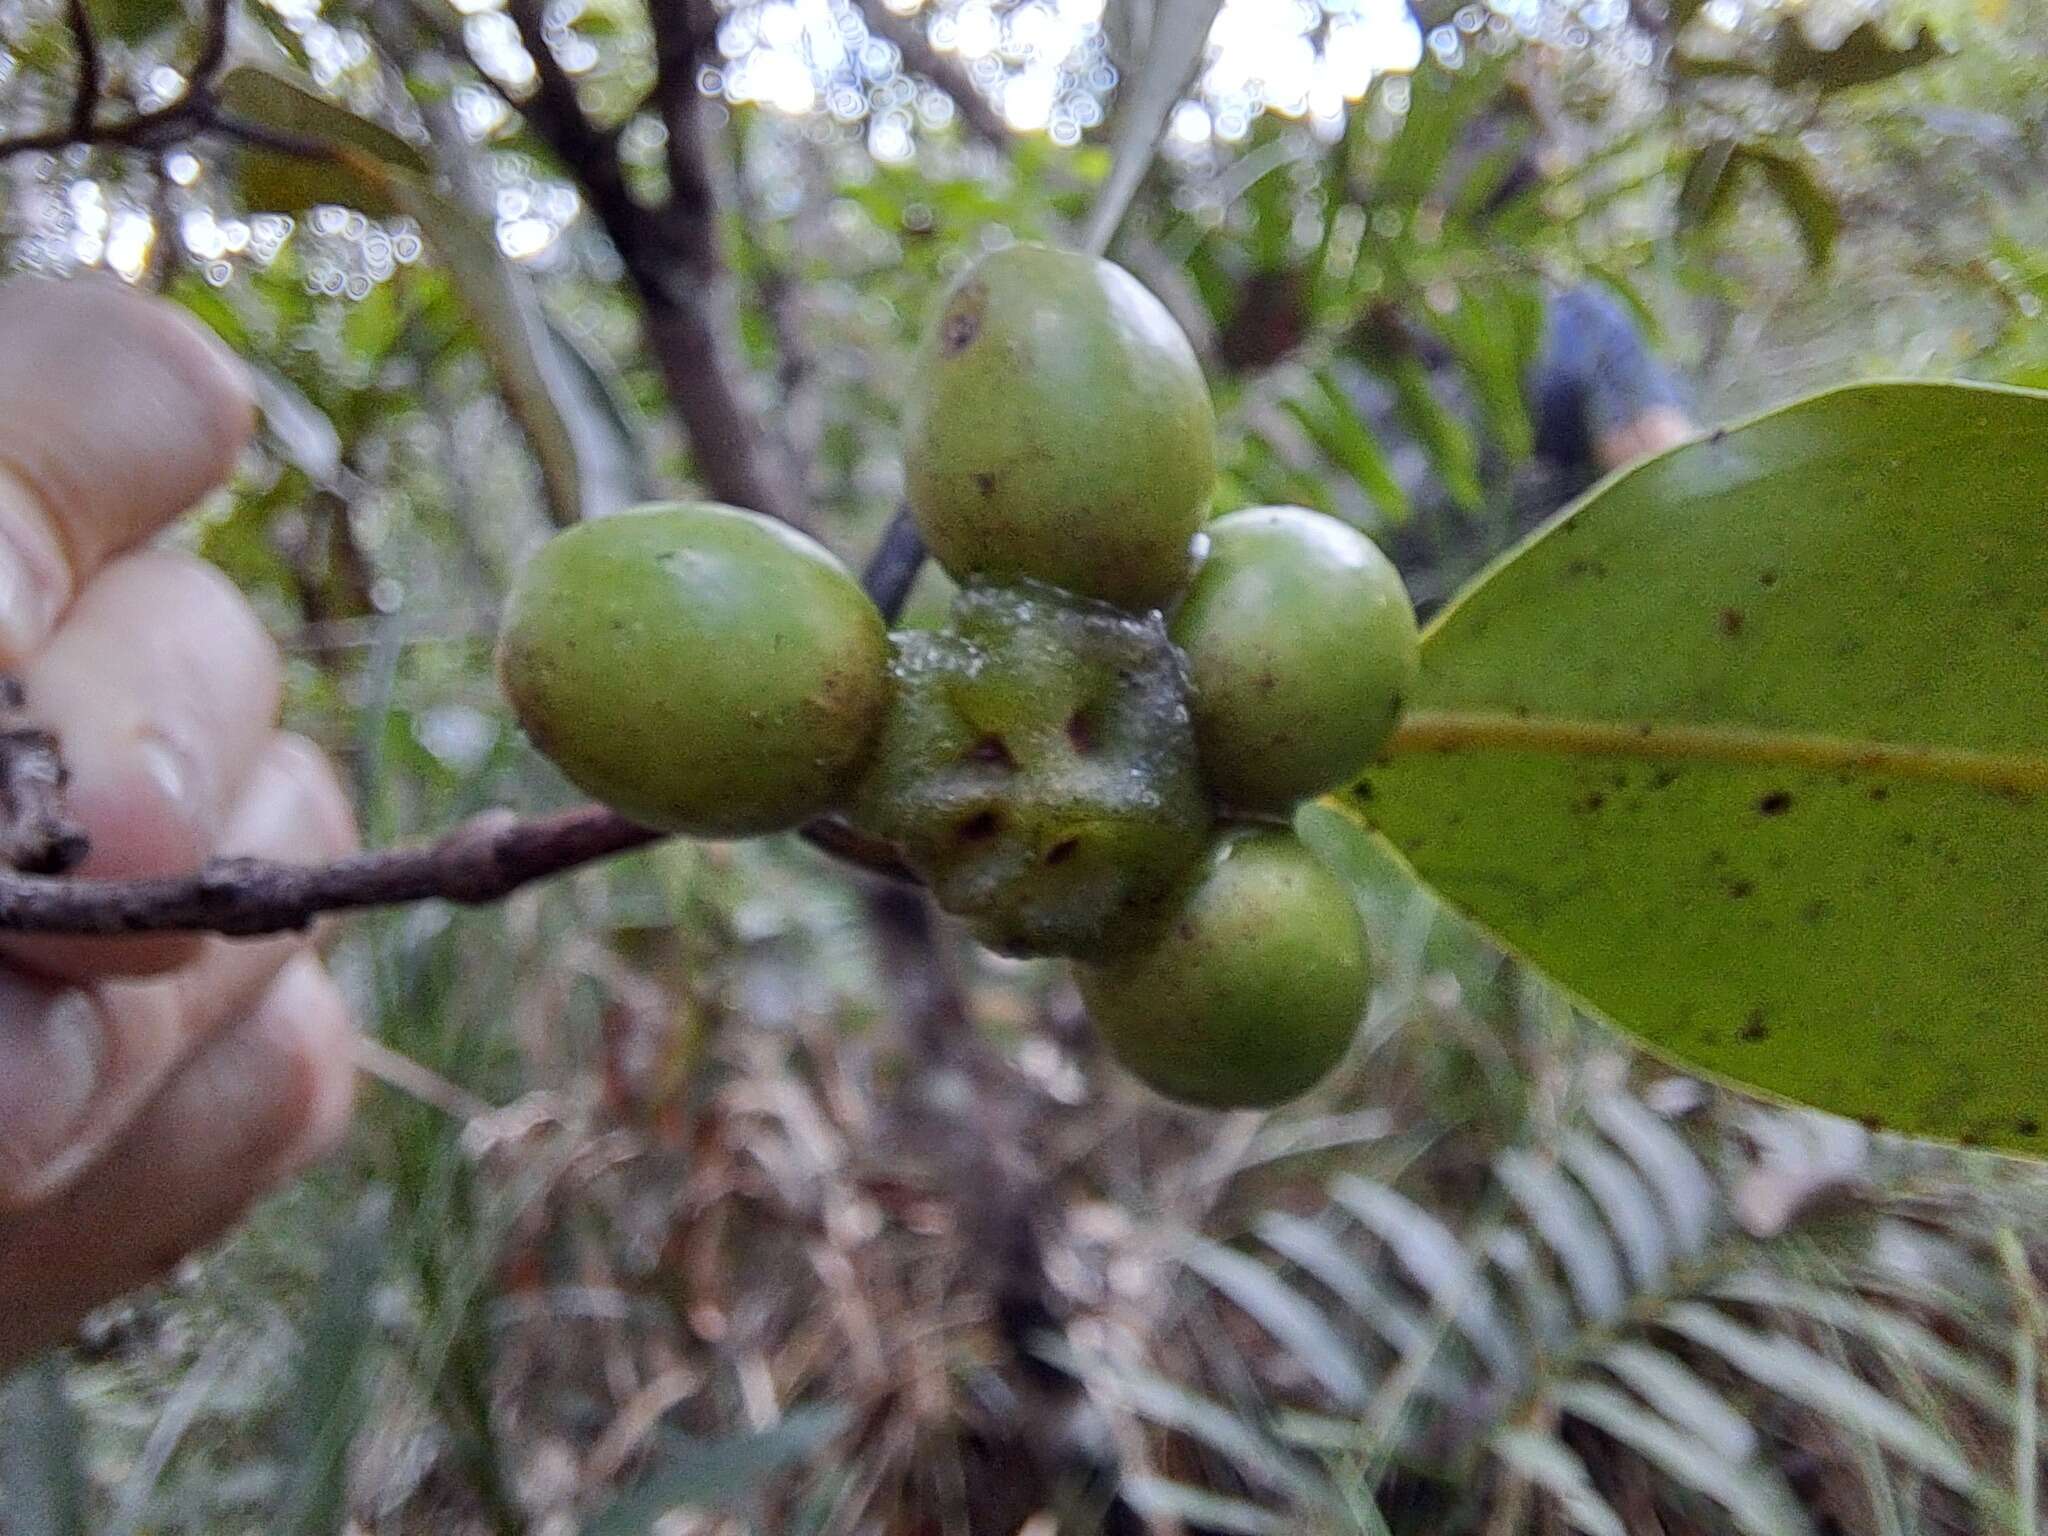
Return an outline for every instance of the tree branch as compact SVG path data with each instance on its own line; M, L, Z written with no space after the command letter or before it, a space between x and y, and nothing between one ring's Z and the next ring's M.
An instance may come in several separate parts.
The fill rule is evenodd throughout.
M207 0L203 33L185 94L166 106L110 123L96 122L100 75L98 51L81 0L73 0L70 13L72 30L80 52L79 80L69 120L61 127L0 139L0 161L28 153L51 153L80 144L111 147L148 148L178 141L212 124L214 84L227 55L232 0Z
M74 136L82 138L91 135L101 89L101 63L96 36L84 0L68 0L66 14L77 57L77 77L75 82L71 124Z
M869 32L898 48L906 71L926 78L952 101L967 133L1007 155L1014 137L1008 123L973 82L964 68L932 45L918 16L899 16L878 0L858 0L857 9Z
M893 624L898 617L923 565L927 552L908 507L901 507L894 515L863 570L862 585L874 600L886 620Z
M367 852L325 865L301 865L242 858L215 858L192 875L129 880L79 880L11 872L0 873L0 931L104 936L173 931L198 931L244 936L304 929L317 915L436 899L475 905L497 901L525 885L651 844L665 835L594 804L542 818L521 819L505 808L489 811L431 842ZM802 828L804 838L833 856L894 879L911 879L894 850L829 817ZM8 764L0 801L5 802L17 778L15 742L0 736L0 759ZM85 844L72 828L59 857L77 858Z

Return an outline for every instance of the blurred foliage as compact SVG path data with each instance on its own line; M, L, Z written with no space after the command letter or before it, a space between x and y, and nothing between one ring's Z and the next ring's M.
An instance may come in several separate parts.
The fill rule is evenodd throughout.
M868 890L803 846L662 847L475 914L430 906L355 920L337 944L378 1075L349 1153L161 1289L95 1317L71 1354L0 1398L0 1529L194 1532L507 1532L632 1529L668 1486L690 1531L889 1532L1132 1529L1141 1505L1192 1530L2036 1530L2039 1273L2042 1188L2029 1171L1895 1145L1735 1102L1637 1063L1384 867L1352 859L1386 972L1352 1067L1307 1105L1267 1122L1185 1115L1117 1080L1049 974L980 957L951 933L907 975ZM2040 0L1874 6L1540 0L1458 7L1231 0L1113 251L1171 304L1212 370L1226 454L1219 506L1289 500L1335 512L1398 546L1426 602L1579 486L1533 460L1525 379L1560 287L1600 284L1685 365L1706 420L1877 372L2048 382L2048 221L2041 197L2048 14ZM0 248L10 271L106 267L188 305L256 369L265 427L237 482L180 533L253 595L290 658L290 718L346 763L372 841L422 834L490 806L562 804L569 792L510 729L487 660L506 576L556 522L636 496L701 489L621 263L578 184L524 119L537 71L504 7L415 0L270 0L234 10L231 109L283 134L350 146L340 160L223 139L12 156L0 165ZM896 419L912 342L936 288L994 241L1070 238L1107 175L1121 82L1142 68L1150 4L732 0L698 86L720 105L713 167L747 402L787 453L820 536L857 557L897 503ZM643 202L669 184L648 14L616 0L536 6L547 45ZM1086 1398L1009 1351L1003 1271L978 1224L995 1191L947 1123L1032 1163L1032 1223ZM204 33L196 6L93 0L109 118L176 100ZM0 136L65 121L78 59L61 5L0 5ZM912 1000L946 982L978 1056L934 1059ZM911 614L934 612L944 580L925 576Z

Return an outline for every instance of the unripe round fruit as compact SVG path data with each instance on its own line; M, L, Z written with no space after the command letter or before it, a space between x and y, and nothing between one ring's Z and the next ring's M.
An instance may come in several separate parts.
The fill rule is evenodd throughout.
M1189 663L1195 724L1205 780L1220 801L1243 812L1284 814L1302 800L1346 785L1357 779L1389 736L1419 668L1418 632L1411 603L1397 569L1368 537L1346 524L1313 510L1273 506L1230 513L1206 526L1207 551L1169 627Z
M1212 1108L1270 1107L1300 1095L1331 1070L1345 1055L1366 1006L1370 983L1368 951L1361 922L1346 888L1290 831L1238 828L1217 840L1201 873L1157 945L1121 960L1073 967L1082 998L1115 1059L1158 1092L1175 1099Z
M911 506L930 551L954 577L1029 578L1139 611L1165 603L1187 580L1190 541L1207 511L1215 478L1213 409L1198 361L1185 335L1158 299L1121 268L1091 256L1018 245L987 256L950 291L922 345L906 417L904 458Z
M705 837L749 836L791 827L835 803L865 766L888 703L887 640L879 611L837 560L814 540L774 519L713 503L645 507L588 522L557 535L522 570L503 617L497 660L501 684L533 743L577 786L648 826Z

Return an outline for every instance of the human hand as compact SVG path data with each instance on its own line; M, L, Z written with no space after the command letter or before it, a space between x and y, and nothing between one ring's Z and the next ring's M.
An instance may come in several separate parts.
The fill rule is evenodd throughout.
M23 680L32 717L56 733L71 775L67 801L93 843L80 877L129 877L187 872L215 853L324 862L356 846L350 806L329 765L309 743L275 729L283 676L277 651L236 589L208 564L142 544L226 476L254 425L250 391L238 364L180 310L105 280L23 280L0 286L0 666ZM0 1372L65 1334L86 1311L156 1276L231 1225L258 1195L331 1149L346 1126L353 1086L346 1004L304 935L242 940L182 935L83 940L0 935Z

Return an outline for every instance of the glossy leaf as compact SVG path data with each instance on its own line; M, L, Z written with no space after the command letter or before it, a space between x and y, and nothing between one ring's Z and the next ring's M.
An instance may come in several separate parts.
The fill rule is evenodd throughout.
M2048 958L2048 565L2036 479L2048 457L2048 396L1974 386L1891 383L1833 391L1684 447L1611 480L1477 584L1426 635L1422 678L1392 759L1371 772L1345 803L1398 846L1425 880L1578 995L1670 1057L1778 1095L1914 1133L2048 1152L2048 1034L2040 1026Z

